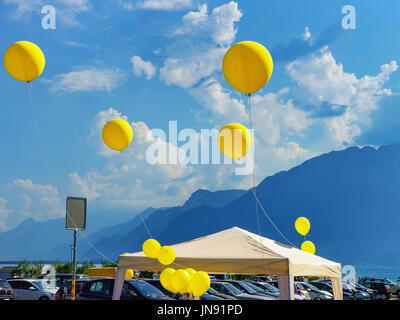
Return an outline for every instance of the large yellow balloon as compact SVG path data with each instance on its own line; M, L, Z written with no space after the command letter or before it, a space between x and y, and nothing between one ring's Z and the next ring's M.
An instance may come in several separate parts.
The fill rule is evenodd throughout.
M163 287L167 290L174 293L177 293L178 291L172 284L172 276L175 272L175 269L171 268L167 268L163 270L160 275L160 281Z
M45 58L43 53L41 49L35 44L31 42L27 41L19 41L9 46L4 55L3 59L4 65L8 73L14 78L20 81L29 82L35 79L40 76L44 69L45 65Z
M157 258L159 262L164 265L168 265L173 263L175 259L175 252L173 248L169 246L164 246L159 250Z
M301 250L305 251L312 254L315 254L315 246L312 242L307 240L308 241L304 241L301 246Z
M299 217L295 222L295 228L297 232L304 236L309 232L310 228L310 223L308 219L304 217Z
M127 148L130 144L132 140L133 136L133 131L131 125L126 121L122 119L114 119L108 122L107 122L103 129L102 133L102 137L105 144L110 148L117 151L121 151Z
M187 290L187 292L192 293L193 293L192 285L192 281L193 275L197 272L194 269L190 268L186 268L185 270L189 275L190 279L189 286Z
M272 74L273 68L273 60L268 50L262 45L256 42L250 41L245 41L234 44L225 54L222 67L223 73L228 83L235 89L243 93L248 94L254 93L263 87L269 80Z
M159 250L160 250L161 246L157 240L153 239L148 239L143 243L142 248L145 255L150 258L157 258Z
M238 123L231 123L226 125L219 131L218 138L217 142L221 152L227 156L232 158L237 159L244 157L251 148L251 135L248 129L244 126Z
M191 289L193 290L193 294L195 297L199 297L205 293L206 293L210 286L211 281L207 273L202 271L197 271L193 276L191 282Z
M183 294L186 293L189 287L190 281L190 277L188 272L182 269L178 269L172 274L171 279L171 283L173 287L177 289L179 293Z

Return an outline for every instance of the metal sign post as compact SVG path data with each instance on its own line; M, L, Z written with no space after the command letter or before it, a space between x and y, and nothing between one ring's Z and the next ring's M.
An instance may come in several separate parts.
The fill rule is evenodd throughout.
M86 229L86 216L87 198L67 197L66 210L66 230L74 230L73 256L72 267L73 269L71 295L72 294L71 300L75 300L75 292L76 270L76 253L77 231Z

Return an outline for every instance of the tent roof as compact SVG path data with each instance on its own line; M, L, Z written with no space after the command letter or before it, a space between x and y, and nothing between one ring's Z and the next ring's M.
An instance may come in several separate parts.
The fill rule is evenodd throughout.
M341 268L340 264L275 241L255 234L237 227L233 227L219 232L178 244L172 245L176 253L175 262L170 266L177 269L189 267L211 273L242 274L264 274L301 276L341 277ZM162 271L165 267L156 260L146 257L143 252L138 252L119 256L118 264L120 267L138 270Z

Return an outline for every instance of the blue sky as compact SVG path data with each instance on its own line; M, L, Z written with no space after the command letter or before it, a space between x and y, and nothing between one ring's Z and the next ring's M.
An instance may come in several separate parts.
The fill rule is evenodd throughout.
M258 181L281 170L286 170L313 156L352 145L379 145L400 142L399 82L398 61L400 46L396 40L400 27L398 1L352 1L356 14L356 30L342 29L342 8L348 1L267 1L129 0L107 1L73 0L0 0L0 39L2 53L12 42L28 40L40 45L46 57L46 66L42 75L32 83L32 93L42 138L56 186L52 185L36 135L26 85L11 78L4 68L0 68L2 95L0 179L0 231L10 229L28 217L41 220L64 216L65 195L88 196L90 208L135 212L140 208L181 204L196 189L250 188L249 177L235 176L234 165L148 165L145 154L149 144L145 136L150 129L159 128L167 131L169 120L178 120L178 129L189 128L196 130L218 128L229 122L240 122L248 126L248 110L245 97L228 86L221 73L221 63L224 52L234 43L245 40L259 41L270 50L274 60L274 71L270 82L253 97L254 112L256 177ZM100 138L102 125L114 117L124 117L133 125L134 137L131 146L122 154L112 152L103 145ZM41 9L45 4L56 7L56 30L43 30Z

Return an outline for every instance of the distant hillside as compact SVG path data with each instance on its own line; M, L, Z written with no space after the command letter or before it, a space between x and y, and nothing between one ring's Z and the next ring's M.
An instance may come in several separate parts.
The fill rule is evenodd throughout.
M257 193L263 206L280 230L299 247L304 239L294 231L294 220L300 216L307 216L311 222L310 238L316 245L318 255L347 264L366 263L370 265L395 265L400 263L400 248L398 241L400 224L400 143L375 149L370 147L352 147L342 151L331 152L311 159L288 171L280 172L263 180L257 188ZM164 244L177 243L235 226L257 233L257 227L254 198L250 192L246 192L224 206L204 205L185 211L180 207L172 208L162 212L155 211L146 221L154 237ZM114 258L122 252L131 252L139 250L142 243L148 237L142 225L138 227L125 236L100 240L97 244L98 248ZM261 231L263 235L281 242L286 242L266 219L260 209Z

